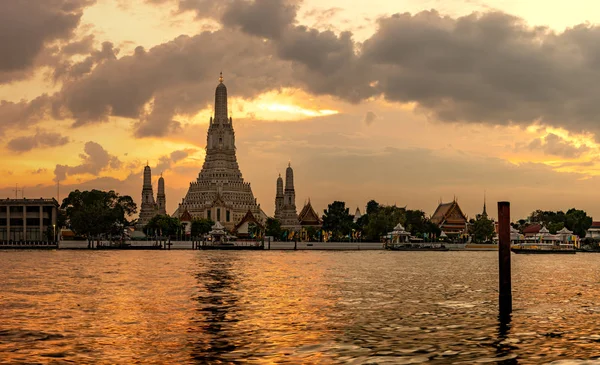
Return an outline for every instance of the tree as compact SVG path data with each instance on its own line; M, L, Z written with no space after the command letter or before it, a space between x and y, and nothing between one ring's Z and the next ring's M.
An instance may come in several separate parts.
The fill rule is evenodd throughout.
M564 227L572 231L581 238L585 237L586 232L592 224L592 218L588 216L585 211L572 208L565 213L561 211L556 212L537 210L531 213L530 217L527 219L532 223L537 223L546 227L552 234Z
M380 207L380 204L374 200L370 200L367 204L366 210L366 214L368 215L377 213Z
M369 214L368 223L365 230L368 240L379 241L380 237L393 230L394 227L399 223L406 224L406 212L405 208L401 208L394 206L378 206L377 210L371 210L371 214Z
M112 190L107 192L98 190L84 191L74 190L62 202L61 209L65 210L68 223L73 231L79 235L85 236L89 239L95 236L104 235L121 235L123 227L130 225L130 221L126 218L137 212L136 204L130 196L121 196Z
M279 220L270 217L266 219L265 230L265 235L274 237L275 239L279 239L282 235L281 225L279 221Z
M486 217L478 214L477 219L473 220L469 226L469 232L472 236L474 242L482 243L487 242L491 240L495 232L494 222Z
M349 209L345 207L345 202L335 201L333 203L328 205L328 209L324 210L324 214L322 218L323 223L322 228L327 231L332 231L334 239L339 240L351 233L353 222L353 216L349 214Z
M204 218L197 218L192 220L191 225L191 236L194 237L198 237L207 234L211 231L212 227L215 223L215 222L210 219Z
M565 215L565 227L570 230L581 238L584 238L588 229L592 226L592 218L588 216L586 212L582 210L578 210L574 208L570 208Z
M174 236L178 234L181 230L182 226L180 220L177 218L166 215L155 215L148 223L144 228L146 235L152 236L156 235L161 236Z

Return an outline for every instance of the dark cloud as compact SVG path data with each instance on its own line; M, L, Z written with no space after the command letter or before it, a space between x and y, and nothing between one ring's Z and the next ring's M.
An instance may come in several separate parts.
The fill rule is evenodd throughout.
M272 0L257 0L250 2L243 0L234 0L222 17L223 24L227 26L240 27L243 32L254 35L274 39L279 38L286 28L295 21L298 1Z
M103 171L109 169L118 169L121 165L121 161L115 156L109 154L100 144L90 141L85 144L83 153L79 155L81 162L79 165L73 166L63 165L57 164L54 171L55 176L55 180L64 180L68 174L69 175L91 174L97 176Z
M93 51L93 46L95 37L92 35L88 35L83 38L79 40L70 42L61 48L61 51L66 55L87 54Z
M59 133L37 130L35 134L31 136L16 137L8 142L7 147L11 151L20 153L39 148L45 148L62 146L70 142L70 138L63 136Z
M169 155L164 156L160 157L158 164L152 169L158 173L161 173L165 171L170 170L175 163L184 159L197 150L191 149L186 149L184 150L178 150L174 151Z
M138 119L136 126L136 135L140 137L164 135L177 129L180 124L172 118L176 114L193 114L213 101L219 70L225 70L225 83L234 89L236 96L249 97L283 85L274 78L285 74L288 68L283 62L271 60L272 49L270 45L256 38L239 36L229 31L207 32L193 37L181 36L172 41L145 51L142 47L137 48L134 55L123 57L117 60L108 60L95 67L91 73L65 83L61 91L56 97L75 120L75 126L106 121L109 115ZM143 107L148 103L150 107L148 113ZM282 82L290 78L284 77Z
M368 125L371 125L378 117L374 112L370 111L368 111L365 116L364 119L364 123Z
M100 50L92 50L84 60L74 63L68 60L63 61L55 67L53 77L55 81L61 80L73 80L91 72L95 66L105 61L116 60L119 49L115 48L111 42L103 42Z
M56 0L46 1L24 0L22 1L1 1L0 6L0 44L2 44L2 57L0 57L0 82L9 81L10 77L22 77L27 74L19 71L31 69L37 57L43 53L44 48L54 41L69 39L79 24L84 8L94 3L96 0Z
M300 87L311 93L331 95L353 103L379 96L394 102L414 103L419 111L441 121L483 123L498 125L515 124L528 125L538 120L541 124L565 128L573 132L599 132L600 103L595 100L600 92L600 74L596 71L600 63L600 27L587 24L579 25L559 33L546 28L530 26L518 17L499 12L485 12L454 18L431 11L414 14L397 14L380 18L376 32L362 44L356 44L350 32L321 31L296 24L297 2L284 0L228 1L178 0L179 11L195 11L199 18L209 18L223 22L224 29L191 37L183 36L148 50L138 47L133 55L117 58L115 52L107 52L108 57L99 62L90 58L61 70L61 75L69 75L53 101L55 115L75 118L75 127L106 121L112 115L136 120L134 134L139 137L160 136L180 131L184 122L176 119L174 115L192 115L212 102L216 76L223 69L231 95L251 98L262 92L288 86ZM169 0L147 0L151 3L163 3Z
M590 148L584 145L577 147L572 143L563 139L560 136L550 133L542 138L535 139L529 143L527 147L531 150L542 150L545 154L568 158L575 158L588 151Z
M29 102L25 101L13 102L2 100L0 102L0 135L3 135L6 130L16 127L20 129L36 124L47 116L51 111L52 98L45 94L36 98Z

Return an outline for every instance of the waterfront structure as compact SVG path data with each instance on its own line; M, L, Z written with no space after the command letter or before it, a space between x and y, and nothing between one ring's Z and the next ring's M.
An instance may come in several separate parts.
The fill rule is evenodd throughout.
M24 243L39 242L56 242L58 239L60 227L56 227L59 204L54 198L46 199L8 199L0 200L0 242L20 242Z
M257 220L262 222L266 221L266 216L254 196L250 184L244 181L236 158L235 135L231 117L228 117L227 90L221 74L215 93L214 117L211 117L207 134L206 155L204 163L196 181L190 183L188 191L173 216L180 217L187 210L193 218L203 218L210 219L223 225L224 229L233 230L237 223L241 221L249 210Z
M459 206L455 198L452 202L446 203L440 202L436 210L430 220L439 227L441 231L447 235L456 237L466 233L468 219Z
M244 238L257 238L262 236L264 232L265 227L253 214L250 209L246 214L239 223L235 226L233 231L237 237Z
M586 238L599 239L600 237L600 222L598 221L594 221L586 233Z
M188 211L187 210L183 212L183 213L179 218L181 223L183 227L183 231L186 236L190 236L191 234L192 223L193 219L192 218Z
M154 216L158 214L158 210L157 205L154 199L152 184L152 176L151 169L147 164L144 169L143 177L142 198L141 207L139 217L137 224L138 229L143 229Z
M158 181L157 202L157 204L158 214L163 215L167 215L166 208L166 201L165 186L164 179L161 173L161 175Z
M534 237L542 232L542 229L546 229L540 224L535 223L528 226L523 229L523 235L526 237Z
M301 211L298 215L298 222L301 227L304 228L312 227L317 228L321 228L322 224L322 220L320 219L318 215L313 208L309 198L307 205L306 203Z

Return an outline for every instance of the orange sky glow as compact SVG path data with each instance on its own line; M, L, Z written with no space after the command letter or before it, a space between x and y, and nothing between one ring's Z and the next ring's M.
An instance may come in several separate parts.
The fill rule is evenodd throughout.
M548 85L522 71L523 61L516 58L488 68L468 59L457 62L458 57L484 57L479 33L496 39L505 27L522 35L523 41L544 37L538 53L549 52L562 67L572 61L575 66L592 62L589 54L567 51L570 44L596 44L594 32L576 33L581 27L595 28L600 6L578 0L565 4L536 1L520 2L500 0L467 1L363 0L350 7L345 0L280 1L294 7L294 17L281 16L282 25L298 33L272 33L252 20L246 23L219 8L183 9L178 0L90 1L80 7L77 22L67 31L43 40L28 64L16 65L0 60L0 134L2 155L0 197L58 196L56 180L60 179L61 199L72 189L112 189L140 200L143 168L148 161L156 180L162 172L166 182L168 212L173 212L203 165L206 136L219 71L223 71L236 138L239 166L265 213L273 215L276 179L291 160L299 209L308 198L319 212L335 199L345 201L352 213L358 206L362 212L369 199L433 213L440 199L447 201L456 197L469 217L481 212L485 190L489 206L500 200L511 200L514 218L523 217L535 209L566 210L577 206L600 220L600 196L594 193L600 180L600 156L593 101L588 103L576 92L587 85L569 80L555 64L534 65ZM427 44L443 33L441 45L452 43L449 30L466 32L455 47L464 47L452 60L431 51ZM396 30L404 34L398 46L383 39ZM27 114L45 95L49 100L43 112ZM409 26L422 29L423 41L410 40ZM466 63L479 73L471 81L468 72L457 78ZM312 37L307 50L301 51L300 35ZM331 47L331 55L320 57L316 46ZM564 99L559 83L573 100ZM342 48L350 41L352 56ZM356 59L343 65L342 57ZM423 63L432 71L422 73ZM418 78L433 78L428 84ZM293 39L295 47L284 46Z

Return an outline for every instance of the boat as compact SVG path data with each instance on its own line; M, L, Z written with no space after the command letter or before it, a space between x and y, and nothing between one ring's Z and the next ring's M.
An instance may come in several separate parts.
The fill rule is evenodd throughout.
M263 250L265 246L261 245L247 245L225 244L206 244L204 245L200 245L197 247L201 250Z
M386 250L397 251L449 251L449 249L443 245L433 243L431 244L419 243L421 244L410 243L412 244L394 244L386 245Z
M117 243L103 244L96 245L93 249L102 250L160 250L163 248L162 244L158 243L131 245L133 244L122 242Z
M533 242L529 242L523 241L514 243L511 247L512 252L516 254L575 254L576 252L574 245L565 243L559 243L555 241L550 241L538 240Z
M552 235L546 227L541 226L538 232L531 236L524 236L511 227L511 251L517 254L574 254L578 251L576 249L578 237L574 236L572 231L564 228Z

